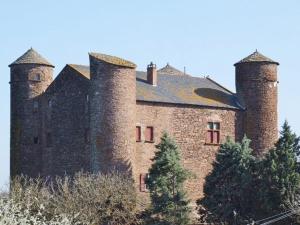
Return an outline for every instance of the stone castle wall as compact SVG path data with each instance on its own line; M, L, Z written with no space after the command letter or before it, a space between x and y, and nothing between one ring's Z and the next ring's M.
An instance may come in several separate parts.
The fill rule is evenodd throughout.
M135 137L136 95L136 78L135 69L119 66L104 62L90 55L91 86L90 89L90 118L91 140L91 152L93 171L99 171L106 172L114 169L131 172L134 166L131 160L133 152L135 148Z
M49 88L45 94L44 99L44 117L43 119L44 129L42 133L45 141L43 161L43 175L48 176L50 175L55 176L57 175L62 176L66 174L72 175L81 170L86 171L90 170L89 127L89 101L88 97L89 80L78 73L68 66L66 66L58 76L53 84Z
M136 125L142 127L142 141L136 143L136 151L135 155L136 167L136 175L135 180L139 181L139 175L147 173L152 163L151 159L154 157L155 145L159 143L161 135L165 131L169 133L175 140L181 150L182 160L184 167L190 170L197 178L187 181L187 188L190 198L194 201L203 195L203 188L204 180L212 168L212 162L214 161L216 152L218 151L219 145L206 144L207 122L219 122L221 127L221 132L220 143L224 142L227 136L236 140L236 133L239 129L237 121L240 111L194 106L178 105L154 103L137 102L137 121ZM149 143L144 141L143 134L146 126L153 126L154 130L154 143ZM146 193L139 194L146 196Z
M246 108L244 122L245 134L252 140L251 147L255 150L257 154L261 154L273 147L278 138L277 101L277 64L260 62L254 63L250 63L236 64L236 84L237 94L240 100L242 101Z
M27 64L23 65L11 65L11 79L10 83L11 89L11 163L10 161L11 169L11 177L23 173L33 177L38 176L41 170L42 164L42 150L43 144L41 134L43 129L41 121L42 121L42 116L41 103L42 105L41 95L52 82L52 78L53 68L49 66Z
M206 142L208 122L220 123L220 143L224 142L227 136L239 142L245 133L252 140L252 146L259 154L272 147L277 138L277 63L256 62L236 63L236 79L237 95L245 107L245 111L225 108L207 107L178 104L155 103L136 101L136 76L134 66L130 65L114 64L111 58L104 56L102 60L90 54L90 77L83 75L71 66L67 65L52 84L52 66L25 64L11 66L11 175L24 174L33 177L40 175L44 176L71 175L82 170L93 172L108 172L114 169L131 172L139 190L140 175L148 173L155 151L155 145L159 143L164 130L174 138L181 150L183 165L196 176L187 182L186 186L190 197L194 201L202 197L205 178L211 170L219 144L213 144ZM148 126L153 127L154 141L145 141L145 131ZM136 142L135 126L141 126L141 141ZM139 195L147 199L147 192L139 192ZM41 80L34 80L39 73Z

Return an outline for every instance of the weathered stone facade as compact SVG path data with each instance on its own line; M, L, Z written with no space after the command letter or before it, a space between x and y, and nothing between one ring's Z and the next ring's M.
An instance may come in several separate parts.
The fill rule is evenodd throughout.
M252 141L251 146L255 151L259 155L273 146L277 138L278 133L277 108L277 67L278 63L262 62L254 62L250 63L239 63L235 64L236 68L236 86L237 94L240 100L247 108L245 115L244 122L245 132L249 139L257 141Z
M235 133L238 128L238 123L237 119L240 111L228 109L210 108L199 107L183 105L176 105L155 103L137 102L137 125L142 126L142 134L146 126L154 126L154 136L155 138L153 143L146 142L142 135L141 142L137 142L135 155L136 167L136 175L135 180L139 180L139 174L147 173L152 163L151 159L154 157L155 145L159 143L161 135L165 131L169 133L176 141L182 152L183 165L195 175L195 178L188 181L187 188L190 192L190 197L194 200L202 196L202 185L207 174L211 170L212 162L220 145L214 144L206 143L206 128L208 122L219 122L221 125L221 133L220 142L225 141L226 137L230 137L234 140L237 138Z
M156 68L152 63L147 72L135 71L135 64L119 58L95 53L90 53L90 66L68 64L52 82L52 65L32 49L10 65L11 69L11 176L25 174L33 177L41 176L71 175L81 170L93 172L107 172L113 169L130 172L136 182L136 189L140 190L141 175L147 174L162 133L166 131L175 139L181 150L183 165L196 176L187 182L186 186L192 201L202 197L205 178L210 171L220 144L229 136L238 142L245 134L253 140L253 147L258 155L272 147L277 138L277 63L256 52L236 64L236 79L237 95L229 91L209 78L198 78L187 75L168 65L164 68L156 72ZM209 141L210 124L217 125L217 133L213 133L213 142ZM146 191L139 191L140 196L146 199L148 195Z

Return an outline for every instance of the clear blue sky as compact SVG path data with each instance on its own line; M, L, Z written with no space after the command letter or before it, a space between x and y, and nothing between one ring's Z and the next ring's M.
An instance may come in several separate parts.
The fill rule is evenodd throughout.
M153 60L160 68L168 62L179 69L186 67L188 73L197 76L208 75L231 90L235 90L234 79L234 63L251 53L256 49L267 56L280 62L279 73L279 103L280 125L286 117L295 131L300 135L300 107L298 106L300 97L300 80L298 64L300 66L300 1L248 0L209 0L185 0L154 0L150 1L134 0L118 1L114 0L74 1L63 0L59 1L44 1L32 0L20 1L12 0L0 2L0 100L1 104L0 117L0 187L8 182L9 172L9 132L10 114L9 70L8 65L32 46L52 63L55 67L56 76L66 63L88 64L88 52L93 51L115 55L134 61L140 70L145 70L147 64Z

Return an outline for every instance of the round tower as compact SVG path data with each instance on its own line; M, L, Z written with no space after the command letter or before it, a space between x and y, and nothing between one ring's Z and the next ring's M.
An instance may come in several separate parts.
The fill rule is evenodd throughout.
M277 94L277 67L279 63L274 61L255 51L255 52L237 63L234 64L236 73L236 89L237 95L240 101L245 108L243 125L244 127L244 132L252 141L251 146L257 155L261 155L273 147L278 137Z
M91 142L92 164L92 168L94 172L107 172L115 169L124 172L132 172L133 162L133 155L135 148L135 134L136 112L136 80L135 69L136 65L123 59L107 55L95 53L90 53L90 77L91 81L90 92L90 120Z
M54 66L50 64L50 63L34 50L31 48L24 54L11 64L9 65L11 78L10 82L11 96L11 148L10 173L12 178L16 175L24 174L32 177L36 177L41 173L42 153L42 136L42 122L41 103L40 99L41 95L50 84L52 81L53 70Z

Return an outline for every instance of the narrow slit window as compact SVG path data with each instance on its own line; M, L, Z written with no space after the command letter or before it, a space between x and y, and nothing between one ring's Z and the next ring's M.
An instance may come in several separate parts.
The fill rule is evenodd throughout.
M48 107L51 108L52 106L52 100L50 98L48 101Z
M33 111L36 112L38 111L39 106L39 102L36 100L34 100L33 103Z
M86 128L85 131L84 136L85 142L86 144L90 143L90 132L89 128Z
M140 191L143 192L147 192L149 191L148 187L146 183L146 179L150 176L149 175L148 173L144 173L140 174Z
M52 147L53 143L52 138L52 133L50 132L49 131L46 135L46 146L48 147Z

